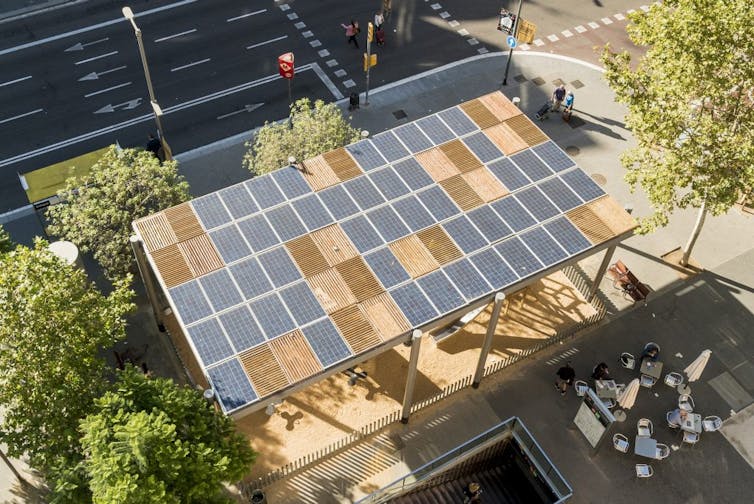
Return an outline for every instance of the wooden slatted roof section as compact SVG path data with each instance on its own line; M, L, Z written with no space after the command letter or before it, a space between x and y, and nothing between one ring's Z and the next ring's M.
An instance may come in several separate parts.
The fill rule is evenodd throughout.
M379 282L361 256L358 256L347 260L339 264L335 267L341 275L358 302L362 301L380 294L384 290Z
M521 115L522 111L503 95L497 91L483 96L479 98L479 101L483 103L501 122L517 115Z
M198 277L224 267L224 264L207 234L203 234L177 244L194 277Z
M477 99L460 104L460 108L478 125L480 129L484 129L500 123L500 120L496 116L483 102Z
M461 175L463 178L476 193L487 203L498 199L510 193L503 185L488 169L483 167Z
M404 268L412 278L416 278L434 270L439 268L439 264L417 235L411 235L394 242L388 245L388 246Z
M345 148L340 148L323 154L325 160L333 171L336 174L340 181L345 181L363 174L358 165Z
M301 163L303 169L302 174L314 191L321 190L339 183L341 181L322 155L311 158Z
M569 211L566 215L582 232L593 244L597 245L605 242L617 236L635 229L637 225L636 221L614 200L606 195L585 205Z
M269 342L269 346L283 369L289 382L292 383L298 382L323 370L322 366L312 350L303 334L298 330L274 339Z
M336 312L331 315L333 321L355 354L371 349L383 341L366 316L361 310L358 305L352 305Z
M517 115L505 121L506 124L530 147L546 142L548 138L526 115Z
M160 212L153 215L137 220L134 224L143 239L146 249L151 252L155 251L176 243L178 240L164 212Z
M176 237L179 242L187 240L205 233L192 208L188 202L176 206L166 209L164 213Z
M310 235L321 253L325 258L329 266L333 267L346 260L359 255L357 250L339 225L335 224L316 231Z
M245 352L238 356L244 369L259 397L264 397L288 386L290 382L277 359L267 343L264 343Z
M483 166L479 160L460 140L456 139L440 145L440 149L457 168L459 172L464 173L480 168Z
M415 155L415 158L437 183L444 180L460 173L459 169L455 165L440 148L435 147Z
M331 313L356 303L356 298L348 286L339 272L336 269L332 268L306 279L313 292L327 313Z
M460 208L465 211L469 211L484 204L484 201L460 174L440 182L441 185Z
M436 225L416 233L419 238L435 259L440 265L444 265L462 257L463 253L459 250L451 239L446 233L441 226Z
M303 273L305 278L322 272L326 270L330 267L327 261L314 241L311 235L304 235L300 237L290 241L285 244L299 268Z
M366 317L381 336L384 342L404 334L411 329L411 326L388 293L383 293L360 304Z
M167 288L170 288L195 278L177 244L173 244L155 251L151 253L153 259L156 267Z
M507 155L510 155L525 149L528 147L527 142L520 137L512 128L508 123L501 123L487 129L483 131L493 143Z

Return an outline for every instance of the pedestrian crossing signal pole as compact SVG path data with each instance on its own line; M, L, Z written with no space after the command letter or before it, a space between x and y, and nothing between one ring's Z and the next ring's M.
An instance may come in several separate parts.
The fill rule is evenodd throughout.
M371 43L373 39L374 27L372 22L369 22L368 24L366 45L367 49L365 56L364 66L366 74L366 85L365 100L364 105L368 107L369 103L368 97L369 95L370 73L370 69L372 65L371 50Z
M519 0L518 11L513 25L512 32L512 36L516 37L518 33L517 32L521 16L521 12L523 0ZM513 52L513 47L511 47L509 53L506 65L504 77L502 84L503 86L507 85L507 80L511 61Z

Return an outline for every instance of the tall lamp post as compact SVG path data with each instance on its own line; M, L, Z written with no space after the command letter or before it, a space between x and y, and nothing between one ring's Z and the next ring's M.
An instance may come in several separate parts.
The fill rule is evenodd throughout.
M151 77L144 48L142 37L142 32L135 22L135 17L131 8L127 6L122 8L122 12L124 16L132 25L134 29L137 41L146 81L151 104L154 114L160 140L166 160L172 160L172 152L165 138L161 122L162 110L156 100L152 84Z

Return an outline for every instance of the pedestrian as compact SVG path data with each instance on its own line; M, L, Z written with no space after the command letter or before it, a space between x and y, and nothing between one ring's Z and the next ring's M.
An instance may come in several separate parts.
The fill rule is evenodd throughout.
M357 21L351 20L350 25L340 24L346 30L345 34L347 38L347 44L353 42L356 48L359 48L358 42L356 37L360 31L359 26Z
M375 14L374 19L374 26L375 30L379 30L382 26L384 23L384 17L382 11L380 11Z
M159 153L161 149L161 143L151 132L148 136L148 141L145 149L153 153L155 157L156 157L159 161L160 157Z
M388 19L390 17L392 9L391 4L392 4L392 0L383 0L383 6L382 11L384 15L384 19Z
M360 98L358 93L354 91L350 93L349 100L349 111L352 111L360 108Z
M552 100L553 104L552 111L559 111L561 105L566 95L566 90L565 86L561 83L554 91L552 96Z
M384 46L385 40L385 34L384 29L380 26L375 33L375 39L376 43L380 46Z
M575 370L571 367L571 363L569 360L564 366L559 369L556 374L558 378L555 383L556 388L559 390L562 396L566 395L567 387L572 385L575 378Z
M470 482L464 489L464 498L463 503L466 504L478 503L481 502L481 495L482 491L479 483L475 482Z
M677 427L681 425L685 421L688 416L688 411L678 408L677 408L671 412L667 419L668 423L675 425Z
M640 357L640 361L648 360L652 362L656 362L659 356L659 350L660 350L658 345L654 343L648 343L644 348Z
M601 362L594 368L592 373L591 378L595 380L610 380L609 371L607 364L603 362Z

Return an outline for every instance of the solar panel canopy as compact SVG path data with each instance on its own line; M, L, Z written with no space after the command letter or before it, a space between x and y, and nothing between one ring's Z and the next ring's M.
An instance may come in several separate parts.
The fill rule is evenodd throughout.
M635 225L629 215L501 93L495 92L316 157L196 199L134 222L134 227L197 360L226 414L234 413L328 371L418 329L429 329L438 321L566 262L631 231Z

